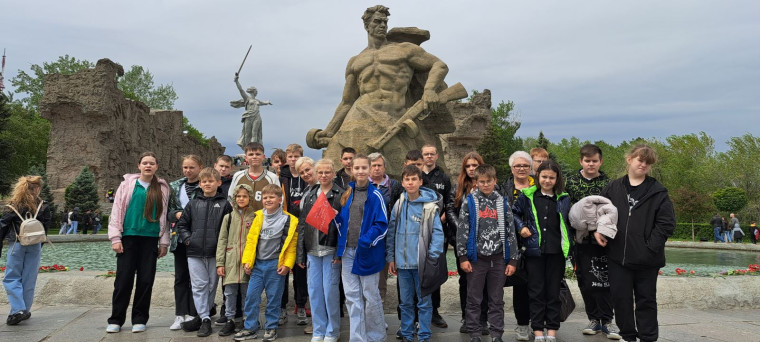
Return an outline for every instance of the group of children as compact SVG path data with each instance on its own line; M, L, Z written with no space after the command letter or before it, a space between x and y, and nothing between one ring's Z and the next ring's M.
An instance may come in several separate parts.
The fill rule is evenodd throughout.
M449 190L460 199L458 212L448 210L440 190L423 187L424 172L409 159L401 173L402 192L390 200L371 180L371 158L347 149L343 172L352 178L346 185L331 160L302 157L300 146L289 146L286 161L277 174L264 168L265 153L263 145L253 142L244 147L248 168L229 176L230 157L220 157L213 168L203 168L199 158L189 155L183 162L184 178L168 184L154 175L159 166L155 155L146 152L139 160L139 174L126 175L116 195L108 233L118 257L112 314L106 331L117 332L124 323L135 274L137 279L132 316L133 332L145 331L156 260L171 249L175 257L175 294L177 317L171 328L197 332L197 336L210 336L218 278L222 276L224 298L219 335L241 341L256 338L263 329L263 341L275 341L282 320L287 277L293 271L295 292L306 290L312 311L312 342L335 342L340 336L341 297L338 290L341 284L350 321L350 341L384 341L387 335L379 284L383 268L398 276L401 328L397 335L405 341L429 341L434 310L430 294L441 285L430 282L437 277L435 263L445 252L447 234L443 219L456 222L452 238L459 266L467 278L464 326L474 342L481 341L483 302L487 307L487 329L492 341L501 341L504 328L503 289L509 277L526 271L531 325L536 341L554 341L560 324L559 290L567 259L577 242L568 218L571 204L579 200L568 195L559 165L548 159L532 169L537 182L515 191L516 198L500 189L494 168L478 159L465 176L472 179L467 191ZM664 264L664 243L673 229L672 206L663 187L647 174L656 159L650 147L640 147L627 155L629 174L598 191L623 213L617 223L620 239L595 231L585 242L598 247L578 249L597 256L600 251L609 259L609 283L624 282L616 290L601 286L611 297L583 295L588 307L593 299L601 301L598 306L614 306L624 339L657 340L655 288L657 269ZM567 182L571 192L600 176L601 151L582 151L580 181L575 175ZM589 334L604 331L612 339L617 332L610 333L611 313L590 317ZM259 306L264 292L267 298L264 326L259 325ZM237 332L234 320L244 316L243 328ZM305 306L296 296L297 312ZM637 237L642 235L648 243L642 247ZM175 225L169 232L167 220Z

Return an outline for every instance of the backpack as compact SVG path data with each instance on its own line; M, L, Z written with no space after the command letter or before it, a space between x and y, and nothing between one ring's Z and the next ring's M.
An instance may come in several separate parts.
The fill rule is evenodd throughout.
M33 217L30 212L26 214L26 217L22 216L12 205L6 205L10 208L22 219L17 235L17 239L22 246L27 246L50 241L46 235L44 225L36 218L43 203L41 200Z

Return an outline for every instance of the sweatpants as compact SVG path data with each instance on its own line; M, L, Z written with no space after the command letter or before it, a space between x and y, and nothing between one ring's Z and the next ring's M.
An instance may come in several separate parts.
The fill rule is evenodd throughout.
M604 247L588 243L586 244L577 244L575 250L577 279L581 295L583 299L586 313L589 321L595 320L599 321L603 324L610 323L613 317L613 311L611 293L609 287L594 287L588 285L592 282L597 282L601 283L605 278L609 278L606 262L602 265L597 265L591 262L593 257L594 262L602 262L607 260L605 254ZM598 276L592 275L591 272L599 272Z
M216 271L216 261L214 257L206 257L202 258L196 257L188 257L188 264L191 282L193 301L198 315L202 320L210 317L210 310L214 303L218 277Z
M561 302L559 299L560 285L564 275L565 265L565 257L561 254L545 254L538 256L525 256L525 265L528 275L528 291L530 303L531 327L533 331L556 330L560 329L560 322Z
M516 285L512 285L513 295L513 311L515 315L518 325L530 325L530 312L529 303L530 303L528 291L528 283Z
M184 316L186 315L193 316L198 316L193 300L191 288L190 275L188 268L188 262L186 252L186 247L182 244L178 244L174 252L174 278L175 316Z
M364 276L360 276L352 273L353 264L356 256L356 248L346 247L342 259L342 280L344 287L346 298L346 303L350 320L349 330L350 342L377 342L386 340L386 324L384 318L383 306L378 287L379 273Z
M658 337L658 330L656 288L659 268L633 269L621 265L613 261L609 261L609 277L616 324L620 330L620 334L624 340L634 340L638 337L642 341L656 341Z
M134 300L132 307L131 320L132 325L139 324L144 324L148 323L150 305L158 255L158 237L122 236L123 253L116 254L116 276L114 282L114 290L112 298L112 313L107 322L121 326L125 323L127 310L134 285L135 289Z
M239 303L245 302L246 292L247 294L248 283L232 283L223 286L223 292L225 297L224 314L227 318L231 320L237 317L243 317L243 309L238 307Z
M479 337L481 325L480 322L481 304L483 300L483 289L486 288L488 297L488 322L491 324L489 328L491 337L502 337L504 329L504 310L503 291L506 278L505 270L506 266L503 255L499 254L491 256L486 256L478 255L477 261L471 262L473 272L467 273L468 291L465 319L465 323L471 337Z

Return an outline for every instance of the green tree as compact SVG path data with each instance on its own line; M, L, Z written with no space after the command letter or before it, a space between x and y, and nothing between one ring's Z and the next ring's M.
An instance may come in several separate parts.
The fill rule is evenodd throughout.
M33 165L45 165L47 157L47 151L50 128L50 123L35 113L25 109L22 103L15 101L7 103L3 107L10 115L5 123L4 129L0 129L0 141L6 145L0 150L0 158L5 159L0 164L0 182L11 183L18 177L28 172ZM0 193L7 193L7 190Z
M25 109L35 113L39 113L39 101L41 100L43 92L43 81L44 75L55 73L67 75L72 74L84 69L93 67L94 64L86 60L79 60L68 55L60 56L56 61L50 62L44 62L42 65L34 64L30 66L31 74L19 69L16 76L11 80L11 84L15 87L15 93L24 93L29 96L20 100Z
M80 173L69 187L66 188L65 195L65 199L66 207L69 208L79 207L82 212L89 210L94 210L99 209L97 187L94 174L90 171L89 167L84 167Z
M715 192L713 197L715 206L718 210L726 212L737 212L746 206L748 202L747 194L744 190L736 187L726 187Z
M659 180L670 189L678 189L690 187L707 195L717 190L722 178L716 163L717 155L714 148L714 140L703 131L698 134L673 135L665 139L666 145L661 154L659 163L662 176Z
M11 144L8 140L8 134L6 134L8 123L12 114L11 113L8 96L0 91L0 176L0 194L7 193L10 189L12 179L10 171L10 163L12 155L11 150Z
M709 220L714 210L710 197L705 192L696 190L692 185L686 185L671 192L671 196L675 209L676 214L679 221L690 221L692 228L692 241L696 241L695 221L700 221Z
M549 149L550 142L545 136L543 132L544 131L540 131L538 137L536 141L536 146L534 147L539 147L544 149L548 151Z
M729 150L719 156L720 163L727 179L735 186L744 189L748 197L752 201L756 201L760 200L760 169L755 167L760 159L760 137L755 137L749 133L738 137L732 137L727 143Z
M151 72L141 66L133 65L129 71L125 72L123 76L119 78L118 87L124 93L125 97L143 102L151 108L158 109L173 109L174 104L178 97L172 85L166 85L162 84L158 86L154 86L153 76Z
M485 162L495 167L498 179L503 181L510 177L511 172L509 168L508 161L509 155L515 151L522 148L522 140L515 135L521 124L511 113L514 109L514 102L510 101L507 102L501 101L497 107L491 109L491 122L488 127L486 133L477 148L478 153L483 157Z

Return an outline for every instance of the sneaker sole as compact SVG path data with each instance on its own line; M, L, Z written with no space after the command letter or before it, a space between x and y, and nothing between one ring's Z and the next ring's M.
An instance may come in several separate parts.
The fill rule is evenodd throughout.
M582 334L587 335L595 335L600 332L602 331L594 331L584 330L583 329Z

